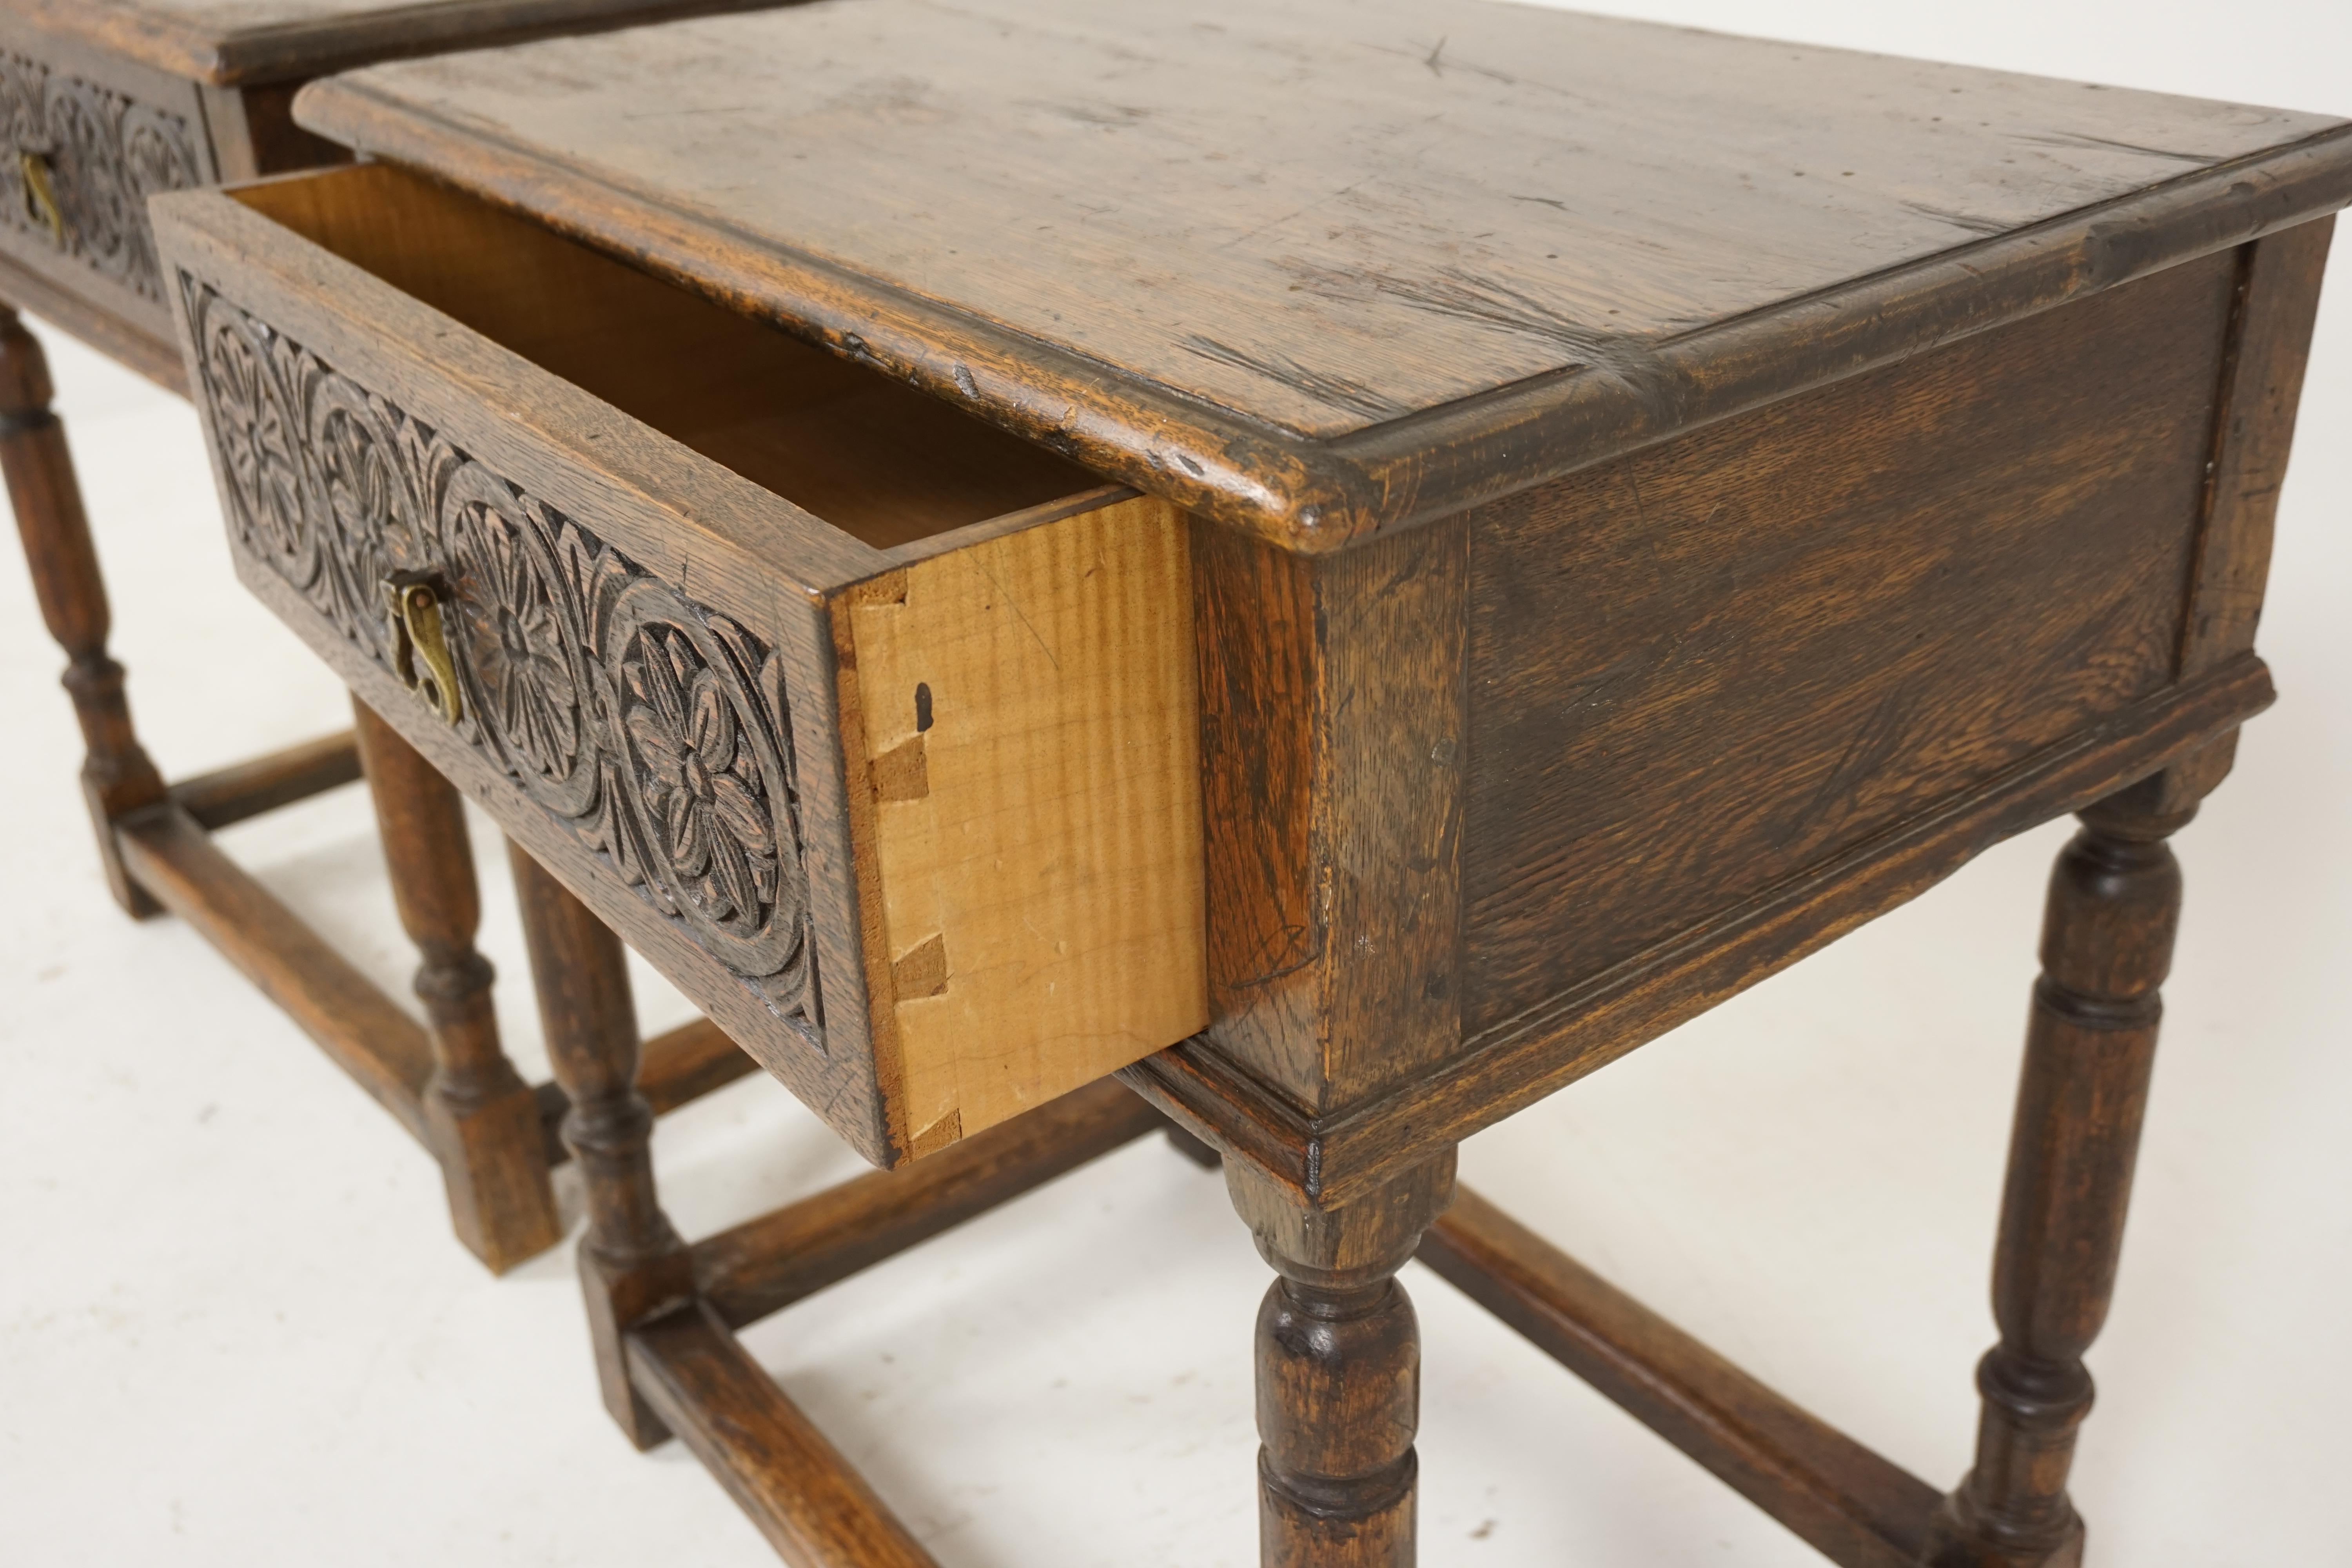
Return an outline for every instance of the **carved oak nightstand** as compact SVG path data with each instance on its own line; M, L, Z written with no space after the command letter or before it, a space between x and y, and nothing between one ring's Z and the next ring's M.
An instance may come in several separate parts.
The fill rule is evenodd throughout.
M1257 1337L1264 1560L1338 1566L1412 1561L1418 1337L1394 1270L1419 1254L1841 1563L2063 1564L2082 1549L2064 1480L2117 1247L2179 886L2166 840L2229 768L2235 729L2272 698L2251 641L2330 219L2352 195L2352 130L2338 121L1457 0L1148 6L1127 0L833 0L792 10L366 70L310 89L297 120L380 163L157 204L159 228L245 581L510 834L593 1205L583 1262L608 1405L639 1442L682 1435L795 1563L929 1561L734 1342L730 1330L1149 1124L1100 1078L1112 1071L1222 1154L1234 1200L1276 1272ZM1948 1499L1808 1417L1454 1184L1456 1143L1915 895L1998 839L2070 811L2085 822L2053 882L2002 1227L1978 1467ZM656 1201L618 950L609 924L889 1173L688 1247Z
M65 679L86 740L82 781L112 894L135 917L170 909L216 945L443 1164L456 1232L494 1270L542 1251L560 1237L547 1169L568 1156L552 1131L565 1105L559 1089L525 1086L501 1051L489 1005L490 968L473 946L478 896L458 799L392 731L358 709L357 728L168 786L132 730L121 667L109 656L107 596L41 349L11 307L31 310L174 392L186 385L145 202L152 195L346 161L347 152L295 126L289 105L304 80L358 64L719 7L698 0L16 0L0 17L0 456L45 623L70 658ZM424 956L416 984L430 1021L422 1027L216 847L211 832L360 778L364 755L402 919ZM732 1079L750 1066L716 1028L699 1022L656 1042L647 1060L656 1100L673 1105Z

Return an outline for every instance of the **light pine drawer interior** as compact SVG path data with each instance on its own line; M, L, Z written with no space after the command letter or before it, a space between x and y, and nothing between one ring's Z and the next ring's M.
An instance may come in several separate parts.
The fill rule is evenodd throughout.
M164 200L157 221L241 574L365 698L853 1143L883 1163L929 1152L1173 1043L1205 1026L1197 708L1186 520L926 395L466 195L380 164ZM437 703L430 637L386 610L385 582L434 597L457 702Z

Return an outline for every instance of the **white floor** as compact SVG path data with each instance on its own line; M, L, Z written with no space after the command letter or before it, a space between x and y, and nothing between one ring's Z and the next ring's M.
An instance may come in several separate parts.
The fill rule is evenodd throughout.
M435 1173L401 1133L184 927L126 921L104 897L71 781L78 742L21 571L0 569L0 1563L765 1565L769 1552L688 1456L633 1454L598 1410L568 1258L554 1255L494 1282L448 1238ZM2343 248L2314 365L2263 641L2286 696L2248 731L2238 773L2182 843L2192 888L2116 1314L2091 1360L2104 1389L2075 1474L2097 1561L2111 1564L2339 1563L2352 1364L2340 1305L2352 1286L2352 632L2341 607L2352 586L2352 268ZM1986 1267L2042 879L2063 827L1996 850L1932 896L1465 1148L1465 1178L1759 1374L1940 1486L1966 1466L1972 1362L1990 1338ZM758 1327L751 1346L950 1568L1254 1563L1248 1342L1264 1274L1221 1188L1152 1140ZM1425 1345L1423 1559L1436 1565L1811 1563L1806 1549L1417 1268ZM65 410L103 543L140 723L157 755L180 775L339 725L339 690L231 582L193 416L127 374L50 333ZM1691 2L1643 8L1685 20L2307 107L2352 110L2343 23L2315 4L1903 6ZM755 1079L664 1122L656 1146L672 1215L696 1235L855 1173L856 1162L776 1085ZM350 791L229 835L236 852L404 995L408 955L387 910L363 798ZM528 1069L540 1055L501 868L490 859L488 948L507 975L501 1019ZM648 974L640 994L655 1024L685 1012Z

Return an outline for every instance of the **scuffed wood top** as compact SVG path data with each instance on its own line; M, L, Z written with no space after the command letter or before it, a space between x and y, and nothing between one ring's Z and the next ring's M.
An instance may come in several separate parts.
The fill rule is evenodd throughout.
M308 90L297 113L321 133L438 173L874 362L1139 484L1314 547L1534 479L1621 445L2083 292L2352 198L2352 152L2342 121L1472 0L824 0L798 7L373 68Z
M791 0L11 0L9 10L39 26L174 74L221 86L304 79L373 61L457 48L479 47L584 27L624 26L687 13L706 14L748 4L788 4Z

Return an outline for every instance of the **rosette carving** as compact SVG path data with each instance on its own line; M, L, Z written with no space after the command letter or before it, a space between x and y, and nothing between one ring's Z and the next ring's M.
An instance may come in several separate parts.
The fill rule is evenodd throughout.
M223 469L233 537L378 665L391 668L379 586L394 571L428 571L447 585L450 653L464 696L457 733L767 1004L818 1043L806 891L782 673L775 654L744 626L691 601L398 407L192 279L182 279L199 357L195 382Z
M203 162L189 121L16 53L0 51L0 123L6 134L6 157L0 160L0 224L33 237L40 245L60 247L99 273L160 304L163 300L161 268L144 208L148 197L159 192L192 188L202 183Z

